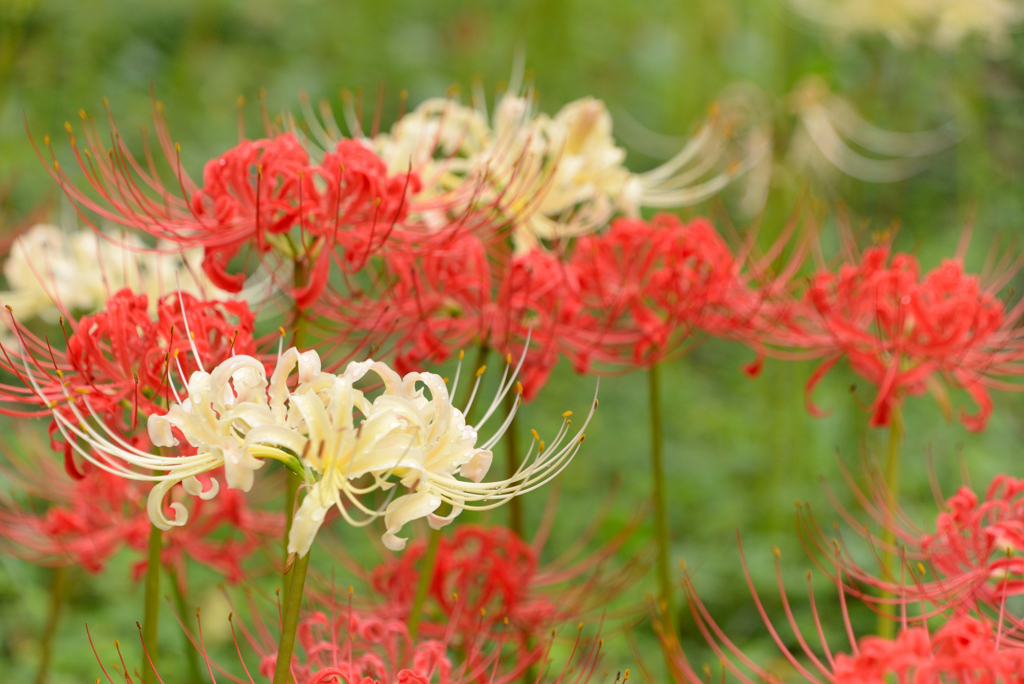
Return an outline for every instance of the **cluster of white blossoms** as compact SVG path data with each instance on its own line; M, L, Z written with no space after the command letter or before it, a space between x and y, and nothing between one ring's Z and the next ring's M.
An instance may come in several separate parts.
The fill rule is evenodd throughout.
M48 224L36 224L14 240L3 269L8 289L0 292L0 302L11 307L22 320L36 317L55 324L65 312L93 313L102 309L112 294L126 287L138 294L147 294L152 314L161 296L178 291L204 298L231 299L240 297L223 291L210 284L201 268L202 248L173 252L169 250L148 250L133 236L100 234L89 228L70 231Z
M447 214L430 215L433 209L463 206L493 206L514 222L516 250L523 253L541 241L579 236L603 228L616 213L635 215L643 208L678 208L709 199L771 154L770 128L740 120L746 112L716 106L681 151L656 169L635 175L624 166L626 151L615 143L612 117L603 101L588 97L568 103L552 117L538 112L531 89L520 95L520 81L514 78L512 86L498 99L490 117L482 93L475 93L471 107L451 98L428 99L396 122L390 131L367 138L351 105L344 110L346 124L352 135L379 154L393 174L415 169L424 185L409 207L428 223L446 224L452 217ZM304 102L307 127L320 146L331 148L343 135L325 107L321 121Z
M147 503L151 522L161 530L185 524L188 512L180 502L173 502L174 518L164 515L164 499L172 487L181 482L186 492L208 500L218 493L217 480L205 488L196 476L223 467L226 486L248 491L266 458L277 460L301 477L307 492L296 513L288 542L288 553L306 554L327 513L335 506L349 524L363 526L382 516L387 530L382 539L389 549L401 550L406 540L396 536L408 522L425 517L435 530L451 522L463 509L490 509L544 484L560 473L578 451L597 400L576 436L569 437L570 413L564 414L561 429L547 449L536 438L517 473L503 481L483 482L492 461L492 448L512 422L513 409L490 438L478 444L478 429L494 415L506 395L518 388L512 368L507 366L497 394L476 426L467 425L464 413L452 405L451 397L459 383L457 373L451 393L442 377L432 373L411 373L401 377L384 363L370 360L350 363L341 374L323 372L318 353L291 348L280 355L269 381L262 361L244 354L231 357L210 372L196 370L187 381L188 397L173 404L165 415L151 415L148 420L149 437L156 447L177 447L181 435L195 451L194 455L168 456L141 451L105 429L95 413L87 417L70 401L71 416L53 413L59 429L79 453L103 470L131 479L155 482ZM384 385L372 399L358 385L372 372ZM366 504L367 495L378 490L389 491L388 504L378 509ZM471 406L480 383L478 374L470 400ZM437 513L445 504L450 508L445 516Z
M903 47L918 44L928 44L943 50L952 50L970 36L979 36L995 54L1005 53L1010 45L1010 35L1013 27L1024 21L1024 3L1020 0L788 0L794 9L809 19L829 27L839 35L881 34L897 45Z

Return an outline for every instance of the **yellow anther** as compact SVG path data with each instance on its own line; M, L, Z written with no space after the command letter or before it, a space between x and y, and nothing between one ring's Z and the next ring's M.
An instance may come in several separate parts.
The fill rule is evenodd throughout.
M71 124L65 120L64 127L67 133L71 134L73 131Z
M80 388L75 388L74 392L81 394L90 394L92 389L88 388L84 388L78 387Z
M509 619L507 616L503 618L503 622L506 626L509 625Z
M448 384L449 380L449 378L447 377L443 377L443 382L446 384Z
M579 622L577 628L578 631L581 631L583 627L583 622Z
M44 135L44 145L48 147L50 144L50 137L48 134Z
M349 585L348 590L350 596L354 594L354 589L352 585Z
M454 601L458 601L459 599L458 594L457 592L453 592L452 595Z
M486 365L482 365L476 372L476 377L478 377L482 375L486 370Z
M531 432L533 437L535 441L540 441L540 438L538 433L535 429L531 429Z
M507 353L506 358L506 362L507 364L511 364L512 362L512 357L510 353Z
M175 142L175 145L174 145L176 153L179 153L180 155L181 147L179 142Z
M781 557L781 553L780 548L776 546L772 548L773 552L773 553L777 559Z
M286 336L286 334L285 330L282 325L280 328L279 326L279 331L280 335L282 338Z
M55 171L60 171L60 166L59 162L55 160L53 164Z
M486 609L484 608L480 608L480 611L481 617L486 617Z
M926 574L926 569L924 565L918 562L917 567L918 571L920 575Z
M581 443L583 442L585 438L585 434L581 434L580 438L579 439L579 443Z
M87 114L85 110L81 108L80 108L78 113L81 119L85 120L87 118Z
M464 350L460 350L459 353L459 359L460 361L464 359L465 355L465 354Z
M516 383L516 387L518 395L522 395L524 392L521 382L517 381Z
M244 95L239 95L237 99L237 103L239 107L244 106L245 102L245 98Z
M566 411L562 414L563 419L564 418L568 418L574 413L570 410Z
M545 447L545 443L542 439L539 443L538 450L538 454L542 453Z

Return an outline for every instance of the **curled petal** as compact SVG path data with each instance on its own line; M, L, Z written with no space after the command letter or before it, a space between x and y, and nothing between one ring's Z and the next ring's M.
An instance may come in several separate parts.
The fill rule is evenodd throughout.
M177 446L180 442L173 436L172 427L166 416L160 416L152 415L148 417L147 428L150 440L154 446L161 447L168 447Z
M209 489L204 490L203 485L197 478L193 476L182 481L183 487L187 493L193 496L198 496L203 500L209 500L215 497L219 491L219 482L211 477Z
M175 527L183 526L187 522L188 516L187 509L179 502L170 503L170 507L175 511L174 519L168 519L163 513L163 499L171 488L179 482L175 480L165 480L156 484L150 492L147 502L147 511L152 524L159 529L165 531Z
M467 463L463 465L460 471L462 476L472 481L477 483L481 482L489 470L493 459L493 453L489 450L480 449L476 451Z
M430 515L441 505L442 501L440 497L434 494L428 488L418 492L400 497L391 502L386 509L384 518L387 531L383 536L382 540L386 548L393 551L401 551L405 546L408 539L395 536L407 523Z

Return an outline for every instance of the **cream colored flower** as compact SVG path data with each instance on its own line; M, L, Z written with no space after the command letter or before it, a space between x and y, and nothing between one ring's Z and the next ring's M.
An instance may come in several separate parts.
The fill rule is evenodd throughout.
M204 299L244 299L250 302L263 301L270 293L273 284L266 276L254 278L241 293L234 294L221 291L209 282L201 268L202 248L175 252L162 243L157 250L146 249L142 243L129 235L100 234L90 228L67 232L51 224L37 224L15 239L3 269L9 290L0 291L0 302L11 307L22 321L36 317L53 324L67 311L89 314L103 309L109 297L126 286L136 293L148 295L150 313L154 312L161 297L180 291Z
M410 211L427 225L441 227L474 208L490 208L513 225L516 251L524 252L546 241L579 236L602 228L617 213L637 215L641 208L677 208L709 199L770 155L771 138L762 125L736 121L739 109L713 108L706 121L676 155L654 170L636 175L625 167L625 150L617 145L612 133L613 120L604 103L591 97L570 102L552 117L537 111L532 91L515 78L489 114L482 93L475 93L471 107L452 99L429 99L401 118L390 131L366 137L350 104L345 108L345 120L352 135L382 156L392 174L416 170L424 184L422 190L409 200ZM343 134L324 108L323 124L305 102L305 116L317 145L330 149ZM292 130L301 136L299 126L292 122Z
M432 373L397 374L383 363L370 360L350 364L341 374L323 373L317 352L291 349L281 355L269 380L261 361L247 356L232 356L210 372L196 370L188 380L188 398L174 403L164 416L149 416L148 428L151 441L167 453L179 444L178 434L197 450L194 456L153 455L135 448L104 427L95 412L84 415L69 401L71 418L55 410L57 426L74 449L102 469L128 478L155 482L148 501L151 522L162 529L184 524L188 515L181 503L174 503L175 517L169 520L161 511L169 489L181 481L188 493L209 499L217 493L217 483L204 492L195 476L223 466L227 487L248 490L267 457L279 461L302 477L307 493L295 516L287 549L304 556L330 508L336 507L351 525L365 525L383 516L386 528L384 544L395 551L404 547L405 539L397 536L407 522L424 517L437 529L467 508L490 509L548 482L568 464L582 443L582 429L570 439L568 415L548 450L536 441L518 472L503 481L483 482L492 461L491 449L508 427L514 414L507 416L491 437L481 443L477 430L495 415L505 396L516 387L514 371L507 367L498 391L476 426L467 425L463 412L453 406L445 380ZM392 492L386 508L376 510L365 503L366 496L377 489ZM383 389L371 398L361 388L370 373L383 383ZM447 506L446 516L437 512Z
M968 37L977 36L983 40L991 52L997 55L1005 54L1010 46L1010 35L1013 28L1024 20L1024 3L1019 0L789 0L792 7L807 18L828 27L840 36L877 33L883 35L896 45L903 47L919 44L928 44L943 50L954 50Z

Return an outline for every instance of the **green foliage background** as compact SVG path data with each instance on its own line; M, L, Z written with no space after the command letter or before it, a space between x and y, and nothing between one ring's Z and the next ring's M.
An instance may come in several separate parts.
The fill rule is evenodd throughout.
M779 166L764 220L771 233L807 194L822 199L823 214L846 205L857 228L882 229L899 222L898 248L917 251L926 270L951 254L966 223L975 225L969 266L979 267L993 239L1012 246L1024 223L1024 50L1019 39L1008 56L996 61L970 41L953 55L922 47L900 51L881 39L837 42L793 16L779 0L709 0L632 2L392 0L329 3L310 0L224 0L83 3L66 0L12 0L0 6L0 171L5 219L10 223L42 204L61 216L60 194L36 158L26 134L56 133L83 108L98 116L104 95L126 136L150 119L150 88L165 103L172 134L182 145L184 165L197 176L204 161L236 142L236 97L246 96L249 134L260 132L256 92L264 87L270 112L296 108L299 90L337 102L339 88L363 88L370 95L385 82L384 123L394 121L399 90L406 87L412 104L479 77L488 88L508 77L516 50L523 50L539 91L541 109L551 113L572 99L592 94L661 134L686 135L726 84L752 80L773 98ZM769 607L776 606L772 545L781 547L785 578L803 618L806 560L792 530L793 500L810 500L826 529L835 517L818 478L848 501L836 461L841 458L856 471L860 455L875 453L886 435L866 428L870 388L848 391L857 380L843 368L828 377L815 397L832 415L816 421L804 409L803 388L812 364L769 362L761 378L750 381L738 369L753 356L739 347L710 341L665 369L664 411L674 554L687 562L710 609L736 641L769 660L772 650L743 580L734 533L741 532L751 572ZM954 121L962 140L924 173L903 183L876 186L843 178L829 185L782 170L794 126L785 98L801 76L819 73L873 122L888 130L923 130ZM609 536L649 500L647 378L638 373L601 380L601 407L583 451L562 480L558 522L548 549L563 547L600 515L602 536ZM977 486L999 471L1018 475L1021 398L1000 394L989 430L976 436L945 420L929 397L909 399L904 463L905 505L924 524L935 513L926 476L928 456L947 494L959 484L958 456L963 457ZM82 627L88 622L104 662L111 662L115 637L137 658L134 622L141 618L141 588L128 580L132 558L123 556L99 578L77 572L58 636L52 683L93 681L99 672ZM32 681L46 609L49 573L0 554L0 668L6 682ZM526 424L552 430L561 411L586 407L595 382L561 367L539 400L526 408ZM168 614L161 629L167 682L186 681L177 626ZM611 631L604 666L611 672L636 665L620 634ZM663 673L649 628L633 631L652 670ZM218 660L230 666L235 660L221 628L209 627ZM821 586L820 606L831 629L839 625L833 590ZM679 624L698 665L703 657L699 636L683 614ZM531 526L537 526L546 497L538 493L527 500ZM636 172L658 162L632 149L627 164ZM647 522L627 551L640 553L651 533ZM651 575L627 598L639 602L654 588ZM355 549L368 548L358 533L341 532ZM611 508L603 502L616 481L622 485ZM831 218L822 225L825 244L834 242ZM718 203L686 212L723 214ZM869 631L872 615L857 611L854 618ZM54 135L59 156L69 155L63 135ZM329 577L331 564L323 557L318 567ZM204 586L201 568L193 584Z

